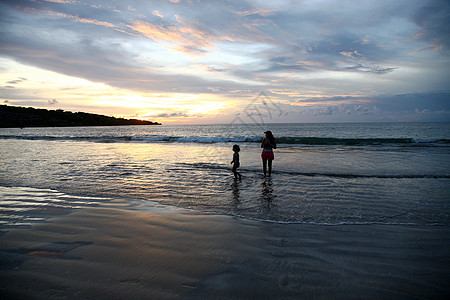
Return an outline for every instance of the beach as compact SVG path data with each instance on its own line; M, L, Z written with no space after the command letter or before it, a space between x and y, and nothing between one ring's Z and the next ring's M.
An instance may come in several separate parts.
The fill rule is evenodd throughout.
M271 178L262 175L260 139L263 131L258 124L187 126L169 126L0 129L0 299L446 299L449 294L450 264L450 150L449 123L429 123L381 124L270 124L278 142ZM239 143L242 180L235 180L231 170L232 146Z
M331 0L271 1L132 0L124 1L38 0L0 1L0 300L56 299L81 300L433 300L450 299L450 0L343 1Z
M76 210L66 215L49 218L45 223L37 223L30 227L9 229L1 235L1 283L0 294L3 299L254 299L444 299L450 292L448 281L450 277L450 231L448 227L436 226L347 225L341 226L324 226L301 224L284 224L247 220L230 216L204 213L191 210L159 206L147 211L125 209L118 203L107 207L94 207Z

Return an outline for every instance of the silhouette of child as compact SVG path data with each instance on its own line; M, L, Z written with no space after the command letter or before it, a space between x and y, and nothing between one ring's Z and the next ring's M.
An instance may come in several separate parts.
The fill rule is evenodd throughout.
M240 165L239 156L240 148L238 145L234 145L233 148L234 153L233 155L233 159L231 162L231 164L233 164L232 172L234 173L235 179L237 179L239 177L240 180L242 176L238 171L237 173L237 169Z

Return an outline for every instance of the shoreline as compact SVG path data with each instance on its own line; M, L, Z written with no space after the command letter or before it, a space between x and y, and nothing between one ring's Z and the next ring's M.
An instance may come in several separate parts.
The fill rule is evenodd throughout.
M378 299L443 298L450 293L448 283L450 276L450 228L445 226L381 225L335 225L281 224L248 220L226 215L212 214L177 208L164 208L147 211L125 210L118 207L89 207L25 228L13 228L0 236L1 276L0 296L4 299L22 298L41 299L55 298L120 299L138 298L155 299L237 299L260 298L280 299L285 298L320 299Z

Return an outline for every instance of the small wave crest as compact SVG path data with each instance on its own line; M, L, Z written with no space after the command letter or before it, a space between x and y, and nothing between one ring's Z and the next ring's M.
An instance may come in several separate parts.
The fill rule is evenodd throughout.
M125 142L133 140L131 136L50 136L28 135L19 136L11 135L0 135L0 139L5 139L28 140L32 140L55 141L77 141L100 142L105 142L103 143L112 142Z
M238 142L243 143L250 142L248 143L260 142L260 137L184 137L162 136L154 136L152 137L132 137L133 142L134 141L160 142L168 142L191 143L224 143L233 142L237 143Z

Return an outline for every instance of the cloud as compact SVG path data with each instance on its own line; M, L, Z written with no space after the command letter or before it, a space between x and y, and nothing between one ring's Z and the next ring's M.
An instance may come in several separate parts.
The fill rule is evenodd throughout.
M352 71L369 73L380 74L384 74L392 72L397 68L392 67L372 66L365 66L361 64L356 64L358 65L343 68L342 70L347 71Z
M43 0L46 2L56 3L63 4L72 4L76 2L73 0Z
M359 114L366 115L368 115L370 113L370 109L366 106L356 105L354 107L354 111Z
M163 19L164 18L164 14L163 16L159 11L155 10L153 11L153 15L157 16Z
M337 108L339 113L348 114L346 115L351 114L352 110L348 108L347 108L345 104L340 104Z
M428 43L428 46L418 50L421 51L431 50L436 51L442 51L448 54L450 50L450 38L448 32L450 25L449 10L450 12L450 2L443 0L435 0L437 1L428 2L423 6L417 9L412 18L415 23L422 30L416 35L416 39L423 40Z
M160 118L175 117L181 116L183 117L187 117L187 114L181 113L173 113L167 114L169 113L162 113L164 114L160 114L156 116Z
M102 21L93 19L85 18L79 17L81 16L67 14L58 12L48 11L47 14L51 16L56 16L65 18L70 19L74 21L87 24L91 24L101 26L114 28L117 27L113 24L109 22Z
M54 105L58 103L60 103L55 99L51 99L53 100L48 100L48 104L50 105Z
M406 120L415 121L450 121L450 90L445 91L388 95L377 95L369 97L348 96L346 97L327 97L308 99L302 101L307 106L301 106L294 109L305 115L332 115L336 116L341 115L358 116L363 116L370 117L372 121L381 120L395 120L402 121Z
M176 91L181 92L187 91L204 93L209 92L207 86L232 86L232 84L218 80L214 80L210 77L205 79L195 75L171 73L165 72L164 67L152 66L151 63L143 65L134 61L136 55L133 49L125 48L114 39L88 38L78 33L55 32L62 37L55 42L53 35L47 35L42 25L34 24L30 31L23 31L12 25L8 26L9 30L4 36L4 42L0 44L0 53L4 56L11 57L24 64L30 65L60 73L87 79L96 82L101 82L112 86L139 91L154 92L161 91L172 92Z
M391 95L381 95L373 97L373 100L380 109L390 111L405 111L414 112L418 109L421 110L426 109L432 111L445 111L450 110L450 90L444 90L442 91L436 91L424 93L411 93Z
M23 82L27 80L27 79L23 77L20 77L17 79L6 82L9 84L18 84Z
M163 113L152 116L148 116L150 117L157 118L187 118L195 116L197 117L201 117L203 115L199 114L193 115L182 112L175 112L171 113Z
M353 50L355 51L344 51L340 52L341 55L352 58L358 57L362 57L362 54L359 53L358 50Z
M0 2L0 56L20 63L121 89L125 92L207 94L235 103L241 103L258 94L262 90L277 90L276 99L298 105L308 100L308 110L322 116L373 116L387 113L398 114L403 113L428 115L449 109L435 98L448 99L448 94L426 92L445 90L448 86L450 64L448 59L449 39L448 33L450 5L448 1L440 0L428 2L414 0L402 1L379 0L358 3L343 1L270 1L250 0L237 3L230 1L177 1L155 0L149 5L146 1L105 2L100 5L82 4L78 1L36 1L19 0ZM45 104L51 96L40 90L40 95L34 95L19 84L27 81L27 87L36 82L36 78L15 72L5 73L3 79L10 88L1 88L7 99L39 97ZM289 91L314 97L288 95Z
M276 13L276 10L262 9L251 9L253 10L242 11L238 11L234 13L240 16L246 16L257 15L265 17L272 15Z
M168 42L176 44L176 46L171 48L183 52L194 54L200 54L205 52L204 48L213 48L212 42L216 40L215 36L210 31L198 24L191 24L184 22L181 24L155 24L145 21L138 20L133 22L130 28L146 37L151 39L156 42Z

